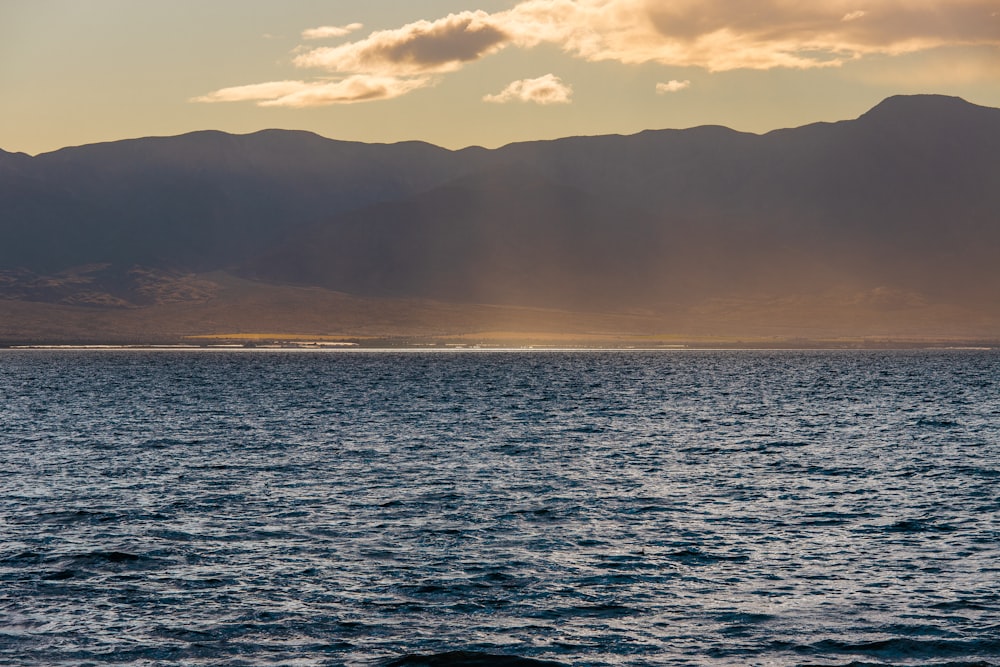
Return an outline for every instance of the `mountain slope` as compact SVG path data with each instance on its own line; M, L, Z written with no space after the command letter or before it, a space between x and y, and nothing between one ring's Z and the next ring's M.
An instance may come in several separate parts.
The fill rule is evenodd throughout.
M48 270L95 262L130 262L211 270L247 258L296 227L351 208L416 192L462 173L461 162L449 151L417 142L385 146L332 141L307 132L265 131L239 137L218 132L198 132L177 137L149 138L64 149L23 161L0 184L0 203L8 242L0 249L0 266Z
M808 330L810 322L855 321L861 332L882 317L919 323L923 312L930 328L960 318L948 331L989 331L1000 305L1000 111L941 95L891 97L855 120L815 124L756 136L715 126L514 144L494 150L451 151L416 142L384 146L334 141L304 132L271 130L243 136L204 132L70 148L34 157L0 151L0 298L101 308L150 308L160 304L209 304L218 292L202 274L223 270L253 279L251 285L294 285L377 299L416 300L599 312L642 312L674 324L739 327L731 320L787 322L786 331Z
M712 127L643 133L629 137L578 138L508 146L493 153L498 166L415 196L333 217L285 241L283 248L252 263L247 270L256 277L314 284L360 293L572 307L666 307L671 303L750 294L780 295L846 289L889 289L967 304L995 298L1000 282L995 255L1000 243L1000 110L975 107L955 98L892 98L855 121L814 125L757 136Z

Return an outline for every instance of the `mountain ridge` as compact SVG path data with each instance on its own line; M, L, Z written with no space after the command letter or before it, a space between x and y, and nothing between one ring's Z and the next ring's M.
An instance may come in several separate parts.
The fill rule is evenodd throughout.
M749 321L772 304L782 303L791 332L820 319L821 303L891 310L891 303L932 313L961 312L969 331L983 332L982 318L1000 318L1000 272L994 259L1000 245L1000 111L944 95L889 97L858 118L750 134L715 125L515 143L494 149L475 147L452 150L417 141L382 144L338 141L300 130L264 130L239 136L212 130L71 147L34 156L0 151L0 298L26 303L57 303L95 309L148 309L167 303L205 304L217 295L200 276L221 271L259 284L350 293L353 297L613 313L646 312L667 322L697 322L698 313L728 302Z

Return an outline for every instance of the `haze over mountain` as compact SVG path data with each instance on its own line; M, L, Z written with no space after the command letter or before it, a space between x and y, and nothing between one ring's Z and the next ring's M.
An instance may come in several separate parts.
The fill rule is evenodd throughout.
M453 313L460 303L502 307L516 320L531 308L551 319L557 310L622 317L612 328L625 331L641 313L645 332L738 336L768 331L774 335L1000 337L1000 109L975 106L957 98L927 95L889 98L859 118L753 135L718 127L649 131L629 136L582 137L451 151L416 142L387 145L332 141L306 132L271 130L240 136L207 132L68 148L34 157L0 151L0 299L23 315L29 303L84 308L94 327L127 315L136 320L163 307L197 306L200 313L235 312L222 286L240 284L240 295L298 289L378 304L350 321L374 331L378 313L429 300ZM211 326L254 328L254 317L294 330L343 332L346 320L333 309L322 320L298 295ZM30 337L28 330L7 327L0 337ZM406 332L406 322L396 320L391 333ZM476 330L467 317L461 331Z

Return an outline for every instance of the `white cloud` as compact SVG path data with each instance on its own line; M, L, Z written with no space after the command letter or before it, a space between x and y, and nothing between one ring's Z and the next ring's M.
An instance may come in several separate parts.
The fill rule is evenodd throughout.
M530 79L524 79L512 82L504 90L497 94L484 96L482 100L493 103L530 102L544 105L553 104L563 104L571 102L572 87L563 83L560 78L552 74L548 74L541 77Z
M310 48L293 58L297 67L318 69L337 80L308 83L311 91L335 91L331 94L303 94L315 104L391 98L433 83L429 75L454 71L508 47L529 48L548 43L575 57L590 61L613 61L625 64L655 63L672 66L698 67L714 72L740 69L807 68L835 67L872 56L898 56L948 47L982 46L996 53L1000 43L995 0L867 0L862 10L856 0L814 0L808 3L779 0L524 0L502 12L465 11L434 20L415 21L396 29L373 32L366 37L333 47ZM361 26L354 24L342 27L330 26L304 32L303 37L338 36ZM253 85L221 90L195 99L208 102L232 97L234 91L257 90ZM370 88L383 94L351 94L350 90ZM260 104L284 104L280 95ZM289 82L273 82L256 86L283 86ZM495 102L509 93L504 91L492 97Z
M391 99L428 85L432 82L425 77L408 79L362 75L354 75L338 81L280 81L225 88L204 96L196 97L191 101L208 103L254 101L260 106L301 108Z
M466 62L476 60L503 47L509 37L495 25L488 13L480 11L453 14L436 21L419 21L395 30L376 31L363 39L338 46L309 49L292 60L297 67L321 69L342 77L333 81L281 81L226 88L192 99L198 102L255 101L261 106L305 107L390 99L433 84L430 74L457 70ZM327 27L304 32L303 37L335 36L342 30L353 29L361 24L352 24L343 28Z
M305 81L286 81L288 80L224 88L205 95L192 98L191 101L206 103L225 102L254 101L268 99L275 99L285 95L291 94L308 85Z
M669 82L656 84L656 92L660 94L679 92L690 87L691 83L689 80L680 81L678 80L670 80Z
M951 44L1000 44L1000 32L988 18L997 0L942 0L938 2L903 0L870 0L862 15L854 0L815 0L809 3L790 3L785 0L670 0L525 0L510 10L493 15L499 26L512 35L512 41L526 47L543 42L554 43L570 54L592 61L609 60L630 64L653 62L677 66L696 66L711 70L831 67L872 54L900 54Z
M345 26L325 26L304 30L301 34L302 38L308 40L324 39L344 36L360 29L364 26L360 23L353 23Z
M458 69L465 63L479 59L502 48L510 38L485 11L454 13L435 21L419 21L394 30L378 31L361 40L334 47L313 49L296 57L294 63L300 67L315 67L335 72L372 73L391 75L406 75L453 71Z

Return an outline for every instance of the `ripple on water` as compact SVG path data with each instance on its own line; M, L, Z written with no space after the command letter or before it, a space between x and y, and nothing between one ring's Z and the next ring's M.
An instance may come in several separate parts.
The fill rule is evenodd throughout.
M1000 486L1000 355L992 352L818 352L366 354L187 354L2 351L0 360L0 490L0 664L564 665L973 665L1000 664Z

